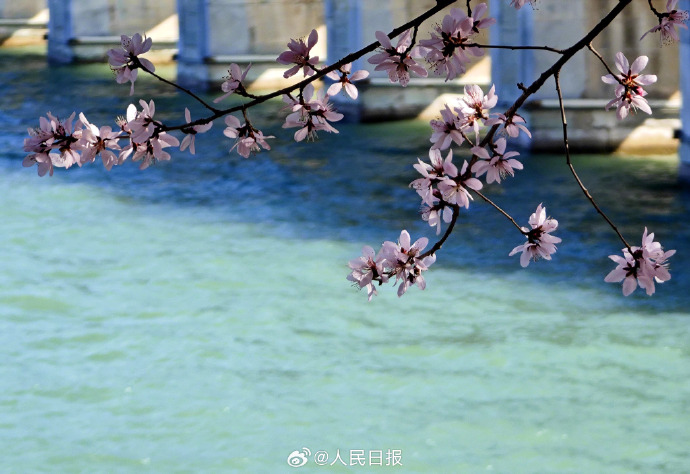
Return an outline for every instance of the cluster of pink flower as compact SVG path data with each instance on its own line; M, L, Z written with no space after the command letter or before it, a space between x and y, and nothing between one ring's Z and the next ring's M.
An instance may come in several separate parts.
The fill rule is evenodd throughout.
M424 237L418 239L412 245L409 233L403 229L397 243L390 241L385 241L377 255L371 246L363 246L362 256L349 262L352 272L348 276L348 280L354 282L361 288L366 288L370 300L377 292L374 283L382 284L394 277L396 283L400 282L398 289L398 296L402 296L411 285L416 285L423 290L426 285L422 272L427 270L435 262L436 258L434 254L426 255L422 253L428 243L428 239Z
M641 39L650 33L660 32L660 39L663 44L668 44L679 41L679 37L677 27L679 27L687 29L687 25L683 24L690 18L688 11L677 9L678 0L667 0L665 13L659 15L659 24L648 31L641 37Z
M641 87L652 84L657 81L656 75L640 74L648 62L648 56L640 56L630 65L627 59L622 52L617 52L615 62L617 69L622 73L617 75L609 74L602 77L602 81L608 84L615 84L616 86L614 93L616 97L609 102L606 106L606 110L615 105L617 109L617 117L621 120L627 117L631 109L635 110L639 109L648 114L652 114L652 111L645 97L648 93Z
M24 140L24 151L31 153L23 160L23 166L28 167L38 164L38 173L41 177L47 173L52 176L55 167L68 168L75 164L79 166L94 161L96 156L100 154L105 168L109 170L115 165L120 165L132 154L132 161L142 161L140 168L144 169L157 161L170 161L170 154L162 149L181 145L177 138L156 128L159 123L154 120L155 105L152 99L149 103L141 100L142 111L138 111L133 103L128 107L126 117L117 120L120 131L114 131L108 126L99 127L89 122L81 112L78 120L73 124L75 112L65 120L60 120L48 112L47 118L41 116L39 128L28 130L30 137ZM196 126L188 133L195 134L207 130L210 126ZM193 137L185 142L184 149L188 146L194 151ZM120 148L119 139L130 139L126 147ZM186 110L187 119L190 113Z
M420 46L414 46L412 42L412 30L404 31L394 48L389 38L384 32L376 31L376 37L381 46L381 51L367 60L376 65L375 70L387 71L391 82L399 82L404 88L410 82L410 71L421 77L427 77L428 71L413 58L424 57L436 75L446 75L445 81L451 80L465 73L467 64L472 61L470 56L480 57L484 55L484 51L473 44L473 39L483 28L487 28L497 21L493 18L484 18L489 9L485 3L480 3L469 16L461 8L452 8L450 14L445 16L441 24L435 26L430 39L420 40Z
M675 254L675 250L664 251L660 243L654 241L654 233L648 233L646 227L642 237L642 243L640 247L622 248L623 257L616 255L609 256L618 266L605 277L605 282L623 282L623 294L628 297L638 286L646 291L649 296L655 292L655 282L660 283L667 281L671 278L668 268L667 259Z
M208 117L192 121L189 109L185 108L185 124L169 127L154 118L155 104L140 99L141 110L130 103L125 116L117 119L117 129L92 125L81 112L76 123L74 113L64 121L49 113L39 121L39 127L30 130L24 144L24 166L38 165L38 175L53 174L54 168L91 163L100 154L107 170L131 157L143 169L158 161L170 160L171 156L165 149L175 147L195 153L195 135L208 131L216 118L225 116L224 135L236 141L232 147L243 157L271 148L267 142L271 138L251 124L247 112L249 107L281 94L289 111L282 128L297 128L293 140L315 139L317 131L338 133L331 123L342 120L343 115L334 110L329 98L343 91L354 100L359 94L354 82L368 78L369 72L362 70L352 72L352 65L344 60L324 69L318 68L319 58L310 54L318 41L318 33L313 29L306 39L291 40L276 62L291 66L283 75L288 78L303 70L304 81L268 96L258 97L248 93L245 83L251 64L243 71L238 64L231 64L215 104L232 94L259 100L226 110L215 109L189 91L156 75L153 63L140 56L150 50L153 41L138 34L121 37L121 48L108 51L109 62L118 83L131 82L131 95L139 68L190 94L213 113ZM361 288L366 288L370 299L376 292L375 283L381 284L395 278L400 296L413 284L425 289L423 274L435 260L435 254L450 232L461 208L468 208L475 193L508 217L528 241L510 251L511 256L521 252L520 263L524 267L537 258L550 259L561 239L552 235L559 225L555 219L548 218L541 203L529 219L529 228L519 226L509 215L481 193L483 177L486 184L499 183L523 168L516 151L507 151L508 141L522 133L532 138L525 121L517 112L518 102L504 114L490 111L499 102L494 86L486 93L477 85L468 85L455 106L444 105L439 118L430 122L432 133L428 164L420 159L414 166L421 176L410 184L422 199L421 216L440 235L442 222L450 224L441 240L424 254L428 241L423 237L410 246L410 235L403 230L397 243L385 242L377 255L371 247L364 247L363 256L350 262L351 272L348 278ZM481 30L497 22L487 16L488 6L481 2L472 10L468 1L468 11L454 7L433 30L430 38L416 42L418 24L400 34L396 47L384 32L375 32L380 48L368 61L379 71L386 71L391 82L407 86L412 73L425 78L429 73L415 58L425 58L431 69L449 81L463 74L472 57L480 57L485 53L475 39ZM623 281L623 292L628 296L638 285L652 295L655 283L668 280L667 260L675 251L664 252L645 229L642 247L625 247L623 257L611 256L619 266L606 277L606 281ZM644 87L657 81L656 75L641 74L649 59L645 56L639 57L630 65L623 53L617 53L615 63L620 74L611 73L601 78L606 83L615 85L614 97L605 108L616 107L619 120L638 109L651 114ZM689 13L677 9L677 0L667 0L666 13L659 13L650 5L660 23L646 33L659 31L663 42L678 40L677 27L684 27ZM453 162L452 145L468 145L472 156L459 169ZM324 76L334 81L326 91L316 92L311 82ZM511 5L518 9L537 0L510 0ZM167 131L178 130L185 134L182 143ZM350 56L359 57L373 49L373 45ZM245 123L229 113L241 110ZM123 148L120 139L129 141ZM448 150L444 160L442 152Z
M524 167L515 157L520 153L506 150L507 138L516 138L521 132L532 138L523 117L514 112L510 115L488 113L498 101L493 85L486 96L478 85L467 85L464 96L454 108L445 103L439 119L430 121L432 132L428 164L420 159L414 166L421 176L410 184L422 198L421 217L440 234L442 222L451 223L461 207L468 208L472 198L471 191L480 191L484 185L478 178L486 175L486 184L497 183ZM471 41L472 35L496 22L491 18L481 19L487 11L485 4L479 4L469 16L459 9L452 9L428 40L420 41L421 48L412 48L409 30L402 35L395 49L383 32L376 32L383 51L368 60L379 70L387 70L391 81L407 85L411 71L424 78L427 74L411 56L424 56L437 74L444 74L450 80L464 73L470 59L468 55L481 56L484 52ZM626 296L634 290L636 281L652 295L655 281L662 282L670 279L666 261L675 251L663 252L659 244L651 241L645 233L643 248L655 250L624 251L625 258L611 256L620 266L608 275L605 281L622 281L625 277L624 292ZM602 76L604 82L616 85L615 98L607 104L606 109L616 105L618 119L624 119L632 109L652 114L642 87L656 82L656 76L640 74L649 60L643 55L630 65L622 52L616 56L616 66L622 74ZM558 220L547 217L545 206L540 203L528 221L530 228L519 228L527 241L511 250L509 257L521 252L520 265L527 268L530 261L541 258L550 260L562 239L551 234L558 228ZM372 247L364 247L364 256L350 262L351 272L348 279L367 291L370 300L376 293L373 282L384 283L390 270L381 271L382 256L375 257ZM675 0L669 0L668 15L663 17L658 31L674 31L677 18L681 27L688 13L675 11ZM454 143L459 146L470 143L472 157L469 163L465 160L460 170L453 162L452 150L443 158L440 150L446 150ZM479 140L481 127L493 127L483 142ZM512 0L511 4L517 9L534 1ZM494 131L502 126L503 137L494 140ZM407 287L400 286L398 294L403 294Z

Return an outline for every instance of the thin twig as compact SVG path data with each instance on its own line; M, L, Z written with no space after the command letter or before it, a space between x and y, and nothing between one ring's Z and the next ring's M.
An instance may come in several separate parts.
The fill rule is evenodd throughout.
M506 119L511 118L530 96L538 91L555 72L560 70L574 55L593 41L633 0L620 0L610 12L579 41L570 47L563 51L562 56L548 69L541 74L539 78L523 91L521 95L505 113ZM492 140L494 135L500 124L495 124L489 131L479 146L484 146Z
M159 80L176 88L186 93L201 103L205 107L216 114L220 110L210 105L191 91L175 83L164 78L152 71L151 71L142 64L136 56L133 57L133 62L136 66ZM196 121L193 125L199 125L204 123L208 123L208 120L204 121L202 119Z
M476 194L492 206L502 214L509 220L513 223L513 224L523 235L527 235L528 232L523 231L522 227L518 225L514 218L510 215L481 192L476 190L473 190Z
M616 226L600 208L579 177L572 164L569 147L566 116L560 84L560 71L556 71L554 76L559 103L563 132L563 139L566 156L566 162L578 185L596 210L600 214L616 233L632 255L633 252L630 246Z
M587 46L590 51L597 57L604 66L611 76L615 78L621 85L625 86L625 85L616 74L612 71L604 59L599 52L595 49L591 43L590 42Z
M419 258L423 258L433 254L440 249L452 232L456 222L459 215L459 206L456 204L449 205L452 209L452 216L451 221L448 226L444 234L441 239L434 244L431 248L419 256Z
M541 50L553 52L559 54L565 54L565 50L555 48L547 46L539 46L497 45L491 45L476 43L467 43L462 45L465 47L476 47L490 49L499 49L522 50Z
M661 20L665 15L656 10L652 3L652 0L648 0L649 6L652 12L656 15L659 20Z

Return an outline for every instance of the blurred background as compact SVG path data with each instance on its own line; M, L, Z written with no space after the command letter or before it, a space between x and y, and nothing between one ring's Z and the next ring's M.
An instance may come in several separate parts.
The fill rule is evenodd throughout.
M634 116L619 129L613 112L602 111L611 91L600 85L601 67L587 55L578 56L568 76L568 112L579 153L573 159L586 185L631 242L637 244L646 225L666 248L679 250L670 262L673 277L650 298L639 290L625 299L619 286L602 280L615 265L606 256L620 253L620 242L583 197L556 148L558 120L551 88L535 99L526 114L534 140L520 151L525 170L486 192L523 225L540 202L559 223L560 246L552 262L537 261L524 270L509 252L524 239L503 217L480 201L470 205L429 273L425 292L413 288L400 300L388 286L371 302L347 281L347 261L408 229L413 238L434 234L418 214L419 198L407 185L417 176L411 165L428 154L431 118L468 83L496 84L499 97L511 98L515 82L538 74L549 56L486 56L458 81L417 80L404 91L374 75L355 104L341 100L342 108L361 120L335 124L340 134L321 134L316 143L297 143L281 127L285 114L278 100L251 111L252 122L273 136L271 151L243 160L222 135L222 121L197 139L197 156L175 152L171 161L140 171L130 162L107 173L99 164L62 170L49 179L21 166L26 130L48 111L63 118L81 110L93 124L107 125L140 98L156 100L156 118L181 124L185 106L198 118L204 110L163 83L142 76L130 98L128 85L117 85L102 55L125 34L146 30L160 47L150 55L162 75L206 87L205 101L221 95L217 83L231 62L252 62L256 91L275 86L282 71L269 65L289 40L317 28L325 57L373 41L373 30L390 29L436 3L400 1L198 2L0 2L5 41L0 49L0 150L0 416L1 472L280 472L294 470L285 461L294 450L327 451L328 466L317 466L312 456L301 471L366 471L370 467L332 465L338 449L348 465L350 450L401 450L403 472L683 472L688 470L690 344L689 313L690 191L680 183L675 129L679 128L678 46L659 47L658 38L637 39L655 23L644 2L635 3L595 45L611 61L616 51L650 55L649 70L661 78L650 90L653 118ZM490 2L504 36L486 41L568 45L589 28L613 2L541 2L516 14L507 2ZM459 163L467 150L454 149Z

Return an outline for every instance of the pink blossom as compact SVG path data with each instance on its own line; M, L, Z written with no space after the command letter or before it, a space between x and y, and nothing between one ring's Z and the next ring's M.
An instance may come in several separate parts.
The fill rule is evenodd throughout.
M433 197L433 184L440 182L447 178L455 178L458 174L457 168L452 162L452 150L449 151L445 160L442 158L440 150L433 148L429 150L430 165L418 158L418 163L412 166L423 176L411 182L410 186L415 189L422 198L423 202L431 206L433 205L432 199Z
M143 109L139 112L134 104L130 104L127 109L127 126L131 132L131 140L137 143L143 143L154 134L157 123L153 118L155 111L155 105L153 99L148 103L142 99L139 102Z
M291 105L293 112L287 116L282 128L288 128L299 127L299 129L294 135L295 141L302 141L306 138L312 140L316 138L316 131L325 131L331 133L338 133L338 130L331 126L329 122L334 122L342 119L343 115L334 111L328 95L311 99L314 94L314 89L312 84L308 84L304 89L298 101L286 95L284 101Z
M186 134L182 141L180 147L180 151L183 151L189 147L190 153L195 155L195 139L196 135L200 133L204 133L209 130L212 126L213 122L203 123L205 124L195 125L191 127L183 128L182 131ZM191 115L189 109L185 107L185 118L187 123L191 123Z
M462 145L465 139L461 128L462 118L452 112L447 104L444 104L444 109L440 110L441 116L441 120L431 120L430 124L433 131L430 140L433 143L432 148L444 150L448 148L453 141L458 145Z
M463 118L462 128L472 128L477 138L479 137L479 133L480 123L486 126L491 126L500 121L495 118L491 118L489 114L489 109L493 108L497 103L498 97L495 93L495 88L494 84L487 95L484 94L481 88L477 85L466 85L464 89L465 94L460 102L460 106L454 109Z
M511 1L510 5L515 7L514 8L518 10L523 7L526 3L528 3L533 6L535 5L536 0L511 0Z
M179 146L179 140L175 137L164 132L159 132L144 142L136 145L136 149L131 161L142 161L140 168L142 170L148 168L150 165L160 161L170 161L171 155L162 149L173 146ZM121 155L120 158L123 162L126 158Z
M221 85L221 90L226 93L216 99L212 102L217 103L228 96L236 92L241 95L247 94L245 88L242 83L245 79L251 67L251 62L243 73L237 64L232 63L228 71L228 76L224 77L225 81Z
M73 124L75 112L66 119L62 121L48 112L47 117L39 117L39 127L34 129L28 129L29 137L24 140L24 151L33 152L24 159L24 166L31 166L35 163L39 165L39 172L42 176L49 172L52 177L53 166L68 168L74 164L80 162L79 152L80 148L79 141L82 135L82 123L78 120ZM56 148L60 153L49 153Z
M373 248L369 246L364 246L362 250L362 256L352 260L348 264L352 271L348 276L347 279L357 284L361 288L366 288L369 301L378 293L373 282L377 280L380 284L388 281L388 277L383 269L384 259L380 254L376 256Z
M472 20L472 28L475 33L480 33L479 29L487 28L492 25L496 23L496 19L491 17L482 18L487 14L489 9L487 3L480 3L473 9L471 18Z
M351 62L341 67L339 71L331 71L326 76L336 81L337 81L328 88L326 95L335 96L343 89L353 100L358 98L358 92L356 87L352 83L356 81L364 79L369 76L369 72L365 70L358 70L351 74Z
M472 42L471 37L475 34L473 30L474 22L472 17L468 17L461 8L452 8L450 14L445 16L441 24L436 26L429 39L420 41L420 46L426 48L425 57L437 75L446 75L445 81L453 79L465 73L466 69L465 65L472 60L467 54L477 57L483 56L484 51L477 47L465 45Z
M41 152L28 155L24 158L23 163L22 162L23 167L30 167L34 165L34 164L38 165L38 175L42 177L47 173L52 177L54 170L52 160L47 152Z
M125 35L121 36L121 49L112 49L108 51L109 61L111 67L117 74L116 79L117 83L121 84L130 81L131 85L130 95L133 95L134 87L134 83L137 78L139 65L140 65L152 72L155 72L155 67L150 61L145 58L139 58L138 56L150 50L152 43L152 39L148 37L145 41L140 34L136 33L131 38Z
M524 124L526 123L523 117L516 113L508 118L502 113L498 113L497 116L499 122L503 124L503 129L506 134L513 138L517 138L521 130L524 133L531 139L531 134L527 127Z
M557 251L555 244L562 241L558 238L550 234L558 228L558 221L551 218L546 219L546 210L541 203L530 217L528 222L532 229L522 228L522 230L528 240L527 242L514 248L509 255L510 256L522 251L520 261L521 267L527 267L532 259L536 261L540 257L551 261L551 255Z
M258 153L262 149L267 150L271 149L266 139L274 138L274 136L264 136L260 130L254 128L249 122L242 124L236 117L229 115L224 119L227 127L223 132L225 136L236 139L235 143L230 151L236 148L239 155L248 158L251 153Z
M659 243L654 241L654 233L649 233L645 227L641 247L622 248L623 256L615 255L609 256L618 266L605 277L605 282L623 282L623 296L628 296L638 287L645 289L647 294L651 296L655 291L655 282L662 283L669 280L671 276L668 270L668 258L675 254L675 250L664 251Z
M663 14L659 20L659 24L646 32L640 39L643 39L647 34L659 31L662 44L668 44L679 41L679 36L676 28L679 27L687 29L685 23L690 16L687 10L678 10L677 7L678 0L667 0L666 7L666 13Z
M473 165L472 170L477 177L481 176L486 173L486 181L488 185L493 182L500 183L507 175L514 176L514 169L523 169L523 166L518 160L511 158L520 154L514 151L505 153L506 143L506 138L501 138L496 141L491 154L483 147L475 146L471 150L480 160Z
M82 136L78 144L81 148L82 152L80 161L77 163L80 165L91 162L95 160L96 155L100 154L105 167L109 172L114 164L118 164L118 158L112 150L121 150L118 143L120 135L119 131L114 131L108 126L98 127L94 124L90 124L82 112L79 117L81 122L85 127L82 132Z
M410 71L421 77L427 77L428 73L425 68L417 63L411 56L419 56L419 49L415 47L409 50L412 41L410 29L400 35L397 45L393 47L389 37L383 31L377 31L375 35L381 46L382 51L367 59L370 64L376 64L375 70L382 70L387 71L389 79L392 83L399 82L404 88L409 83L410 77Z
M438 184L438 189L442 194L443 200L451 204L455 204L461 207L469 208L469 201L473 199L467 189L478 190L482 189L482 184L478 179L471 177L467 172L468 164L465 160L463 166L457 177L453 178L447 177Z
M402 230L398 243L387 241L382 246L381 254L386 262L386 266L390 268L389 273L396 276L396 282L401 281L398 290L398 296L402 296L412 284L416 284L420 289L424 290L427 285L421 273L426 270L435 262L436 258L434 254L421 258L421 254L428 243L428 239L424 237L417 239L414 244L410 245L411 239L409 234L406 230Z
M282 64L296 64L283 74L285 78L293 76L302 68L305 77L313 75L315 72L314 66L319 62L319 56L310 57L310 52L318 40L318 33L314 28L310 33L306 44L303 38L298 40L292 39L288 45L289 50L280 54L276 61Z
M639 74L648 62L648 56L640 56L630 65L627 59L621 51L616 54L616 67L622 73L615 76L609 74L602 77L602 81L608 84L615 84L616 86L614 93L616 97L607 104L605 108L607 110L615 104L617 108L617 116L619 120L624 119L628 114L631 108L634 110L639 109L648 114L653 113L647 101L644 97L648 93L641 87L657 82L657 75L646 75Z
M440 201L430 205L423 205L421 211L421 216L424 221L428 222L429 226L436 228L436 234L439 235L441 231L441 222L450 223L452 219L453 212L451 207L447 206L444 202L435 199L435 201Z

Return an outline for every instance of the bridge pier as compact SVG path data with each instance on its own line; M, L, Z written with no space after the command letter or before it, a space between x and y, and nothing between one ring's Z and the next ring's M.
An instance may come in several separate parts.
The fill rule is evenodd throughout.
M108 49L115 47L120 43L120 35L125 34L130 36L138 32L154 38L154 48L157 52L156 59L171 59L177 44L178 29L175 11L175 0L146 0L115 2L108 0L48 0L50 12L48 44L48 60L57 63L68 63L74 61L101 61L106 55Z
M319 31L319 43L311 53L324 60L326 51L326 33L324 24L322 0L306 0L299 2L281 2L273 1L257 3L244 0L178 0L178 9L180 16L180 53L178 57L178 79L184 84L198 84L219 83L227 74L230 63L237 63L244 70L248 64L253 64L247 78L253 89L262 89L282 87L299 79L300 74L286 81L281 74L289 68L274 61L285 50L290 38L307 37L313 27Z
M27 0L19 2L15 0L0 0L0 44L7 46L13 46L42 43L47 30L48 15L47 0Z

